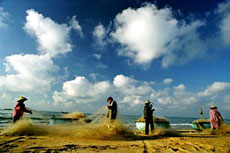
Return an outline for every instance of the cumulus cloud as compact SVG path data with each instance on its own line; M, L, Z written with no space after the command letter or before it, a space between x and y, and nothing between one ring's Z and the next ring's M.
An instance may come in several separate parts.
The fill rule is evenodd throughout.
M200 96L216 96L221 94L222 93L226 93L230 92L230 83L220 82L215 82L210 86L203 92L199 93Z
M221 35L223 40L226 45L226 46L230 46L230 25L229 27L230 23L230 2L226 0L225 2L219 4L217 11L217 15L218 13L221 17L221 21L219 27L220 27Z
M129 103L133 105L144 103L142 102L146 100L146 97L148 100L149 95L153 92L154 92L153 88L151 86L152 82L146 82L138 81L130 77L125 76L121 74L114 77L113 84L119 93L120 93L123 100L122 101L126 103Z
M165 84L169 84L173 82L173 79L169 78L167 78L163 80L164 85Z
M136 9L129 8L123 11L116 16L115 21L115 31L112 32L111 35L114 41L120 43L122 47L118 53L119 55L126 56L132 59L135 63L140 64L150 64L152 61L162 57L163 58L162 65L166 67L171 64L175 63L180 64L184 63L198 57L204 53L205 49L200 39L197 29L205 24L199 20L188 23L185 21L179 21L174 17L171 9L169 8L158 9L155 5L151 4L147 4L146 6Z
M15 55L7 56L5 59L5 70L7 74L6 76L0 76L0 89L5 91L24 92L43 93L49 91L51 87L51 83L55 81L55 79L54 75L58 70L58 66L54 65L54 64L49 55L39 55L28 54L24 55Z
M7 26L6 22L5 24L5 20L9 15L9 13L5 12L3 8L1 6L0 9L0 28Z
M74 100L77 103L85 103L94 101L95 102L105 96L106 93L108 93L110 87L110 83L108 81L104 81L98 82L93 83L86 79L85 77L81 76L77 76L74 80L68 81L67 81L63 83L62 92L59 92L55 91L53 97L55 103L59 103L65 101L68 99Z
M32 9L26 11L27 15L26 18L26 22L24 28L26 32L33 36L37 39L38 46L38 50L43 54L47 54L48 53L53 57L54 57L60 54L64 54L71 51L73 46L72 45L70 41L69 34L71 29L75 29L76 30L81 31L81 28L76 20L76 16L73 17L71 21L70 20L71 24L69 27L67 24L59 24L54 21L50 18L49 17L45 17L41 14Z
M108 33L108 30L106 29L105 28L102 24L98 24L94 29L93 34L93 36L97 45L101 47L104 47L107 43L106 37Z
M130 95L134 94L139 95L146 95L146 94L151 92L152 90L151 85L150 87L151 83L147 82L143 82L135 80L133 78L122 75L118 75L114 78L113 83L113 85L119 89L125 94L129 94Z
M53 97L55 104L63 104L67 103L72 106L76 104L90 104L93 102L100 102L105 101L107 97L112 95L122 108L120 107L123 111L127 108L131 108L128 110L134 112L138 112L144 108L142 108L146 99L148 99L153 102L154 107L161 113L165 115L174 115L183 114L185 110L189 115L194 116L195 110L199 110L200 106L203 106L209 108L210 104L214 103L219 106L223 107L229 105L229 97L228 93L230 92L230 83L226 82L215 82L202 91L196 92L189 92L184 84L180 84L172 87L156 87L154 82L150 82L137 80L131 77L126 76L122 74L118 74L120 75L115 76L112 83L108 81L97 81L91 82L82 76L78 76L73 80L63 83L62 92L55 91ZM92 77L95 77L95 74L92 74ZM94 103L96 107L98 103ZM172 109L177 111L171 111Z

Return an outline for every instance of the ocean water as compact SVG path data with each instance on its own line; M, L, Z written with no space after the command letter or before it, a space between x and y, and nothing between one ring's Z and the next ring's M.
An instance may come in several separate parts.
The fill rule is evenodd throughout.
M37 123L46 124L54 124L53 120L51 119L55 116L57 118L61 117L66 114L64 113L66 112L59 112L41 111L37 111L33 110L33 114L32 115L25 113L24 114L25 117L27 117L31 118L33 122ZM173 129L192 129L191 124L193 121L199 119L197 118L179 117L164 117L168 119L170 123L170 127ZM12 118L13 110L9 109L0 109L0 129L1 129L12 123ZM123 123L127 126L135 130L136 124L135 122L140 118L140 116L126 115L120 115L120 117ZM230 121L230 120L224 120L229 123ZM86 114L86 116L92 115L90 114Z

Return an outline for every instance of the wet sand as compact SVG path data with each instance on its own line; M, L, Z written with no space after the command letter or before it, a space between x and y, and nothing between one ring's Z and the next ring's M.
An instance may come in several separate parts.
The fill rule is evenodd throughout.
M160 153L181 152L203 152L201 153L210 152L230 152L230 136L224 136L212 135L204 133L200 133L195 131L190 131L182 130L178 132L182 133L179 137L167 136L169 137L163 136L150 135L148 136L141 134L139 138L135 140L128 139L126 140L93 140L90 138L86 139L82 139L74 138L70 136L32 136L0 136L0 152L47 152L45 153L54 152L78 152L82 153L99 152L109 153L107 152L115 153L128 153L134 152L141 153L146 152L144 153L156 152Z

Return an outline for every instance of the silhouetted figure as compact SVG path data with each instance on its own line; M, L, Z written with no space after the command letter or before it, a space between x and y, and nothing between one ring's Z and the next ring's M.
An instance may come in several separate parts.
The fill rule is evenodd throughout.
M200 109L200 118L203 118L203 110L201 106Z
M107 118L108 116L109 120L116 120L117 116L117 102L113 100L113 98L112 97L108 97L107 100L107 102L110 104L107 105L108 111Z
M153 109L150 101L148 100L146 100L144 108L144 116L146 125L145 126L145 134L149 134L149 124L151 128L151 132L153 132L154 128L153 117L153 113L154 109Z

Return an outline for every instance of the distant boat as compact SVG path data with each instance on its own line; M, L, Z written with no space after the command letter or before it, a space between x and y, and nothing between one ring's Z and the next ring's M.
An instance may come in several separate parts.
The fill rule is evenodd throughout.
M210 121L209 119L199 119L192 122L192 128L196 130L201 131L205 129L210 129L211 128Z
M155 116L153 117L154 127L169 128L170 126L169 120L163 117ZM136 128L141 131L144 131L145 129L145 120L143 116L139 118L136 122Z
M62 114L68 114L70 112L61 111Z
M8 108L4 108L4 110L14 110L9 108Z

